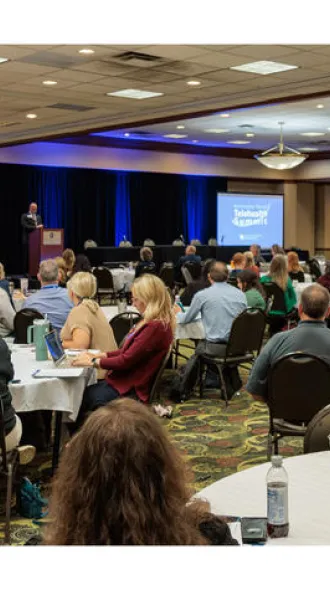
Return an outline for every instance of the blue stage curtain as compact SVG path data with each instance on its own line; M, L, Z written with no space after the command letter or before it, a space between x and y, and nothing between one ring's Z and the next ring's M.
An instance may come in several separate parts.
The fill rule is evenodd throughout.
M120 242L125 239L129 241L132 241L131 222L130 197L129 174L125 173L117 173L116 176L115 209L115 245L118 246Z
M207 242L208 237L207 232L207 225L205 222L205 208L206 210L205 202L207 198L207 177L191 176L187 176L186 179L186 235L186 239L188 238L189 242L193 239L198 239L203 243Z
M68 170L63 168L36 167L30 177L29 190L29 195L38 205L38 209L42 216L43 224L49 228L61 228L65 226L64 212L65 204L67 200L67 184Z

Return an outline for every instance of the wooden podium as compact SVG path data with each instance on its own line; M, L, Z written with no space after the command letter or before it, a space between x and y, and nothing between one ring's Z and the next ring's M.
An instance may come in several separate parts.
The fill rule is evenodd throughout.
M37 229L31 232L29 236L29 276L36 276L38 272L40 261L50 258L54 258L61 255L63 251L64 237L64 229L48 229L40 228L42 229Z

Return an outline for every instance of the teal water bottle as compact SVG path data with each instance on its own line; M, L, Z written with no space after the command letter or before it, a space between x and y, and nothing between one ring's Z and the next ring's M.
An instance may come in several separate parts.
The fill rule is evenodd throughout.
M49 332L49 323L47 319L35 319L32 326L28 326L27 335L28 344L35 343L36 353L36 360L41 361L48 360L48 354L47 347L44 336Z

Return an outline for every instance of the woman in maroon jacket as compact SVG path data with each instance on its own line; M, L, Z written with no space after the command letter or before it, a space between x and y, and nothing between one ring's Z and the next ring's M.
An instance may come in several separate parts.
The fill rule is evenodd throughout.
M127 396L147 402L153 379L174 338L175 324L175 318L169 293L164 284L158 277L150 274L145 274L134 281L132 289L132 303L144 318L127 334L123 346L119 349L108 353L104 352L94 356L89 353L83 353L72 363L77 366L101 368L109 371L105 380L86 388L76 425L80 426L86 413L94 410L121 396Z

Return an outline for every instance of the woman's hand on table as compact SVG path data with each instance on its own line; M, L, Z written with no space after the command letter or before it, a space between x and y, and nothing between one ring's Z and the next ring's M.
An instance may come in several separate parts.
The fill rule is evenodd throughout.
M106 357L106 353L100 353L94 354L87 352L83 352L76 358L72 361L72 365L75 366L85 367L89 367L93 366L92 358L93 359L100 358L104 358Z

